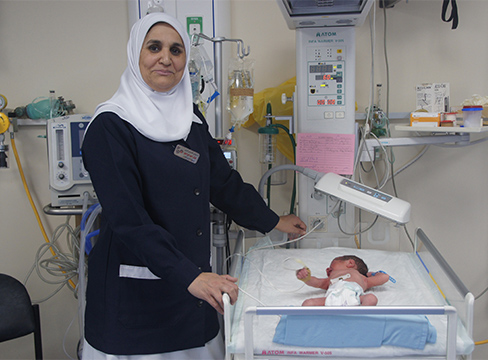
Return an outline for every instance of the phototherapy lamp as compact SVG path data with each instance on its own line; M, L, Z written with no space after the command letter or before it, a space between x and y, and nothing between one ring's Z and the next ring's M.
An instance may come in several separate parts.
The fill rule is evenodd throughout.
M258 190L263 198L265 185L269 177L274 173L278 171L289 170L297 171L316 182L314 188L316 192L334 197L338 200L352 204L354 206L389 220L398 224L404 224L410 221L411 204L405 201L387 194L380 191L331 172L324 174L311 169L295 165L280 165L269 170L263 175L258 186Z

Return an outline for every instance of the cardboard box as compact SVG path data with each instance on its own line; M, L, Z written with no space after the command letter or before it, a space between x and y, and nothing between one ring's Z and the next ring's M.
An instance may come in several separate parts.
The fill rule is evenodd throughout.
M410 116L410 126L414 126L435 127L439 127L441 118L440 113L417 112L413 112Z

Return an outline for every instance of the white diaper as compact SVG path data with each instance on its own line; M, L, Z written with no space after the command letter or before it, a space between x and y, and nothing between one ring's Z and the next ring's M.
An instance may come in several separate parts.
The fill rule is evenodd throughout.
M361 286L355 282L350 282L344 281L340 278L331 280L331 284L328 289L326 293L326 297L325 306L351 306L360 305L360 296L364 294L364 292Z

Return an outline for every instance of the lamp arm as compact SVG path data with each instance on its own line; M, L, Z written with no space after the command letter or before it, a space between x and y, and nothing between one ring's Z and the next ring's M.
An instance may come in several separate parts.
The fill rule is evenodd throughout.
M284 170L291 170L299 172L315 181L318 181L325 174L314 170L300 166L291 164L286 164L284 165L280 165L272 168L263 174L259 183L258 188L259 193L264 199L264 190L266 182L269 177L276 172Z

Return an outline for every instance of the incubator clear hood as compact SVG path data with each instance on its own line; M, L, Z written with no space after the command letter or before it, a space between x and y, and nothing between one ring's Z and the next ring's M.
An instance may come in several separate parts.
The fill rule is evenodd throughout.
M310 27L355 26L362 25L369 12L374 0L277 0L279 6L281 10L289 28L292 29Z

